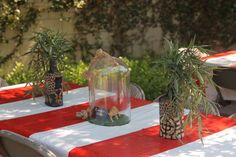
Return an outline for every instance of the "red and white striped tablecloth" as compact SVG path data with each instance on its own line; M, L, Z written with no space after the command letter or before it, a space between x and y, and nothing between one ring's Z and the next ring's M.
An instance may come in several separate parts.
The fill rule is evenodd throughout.
M236 156L236 120L210 115L209 115L202 121L210 133L203 135L204 145L200 142L196 128L193 132L189 127L185 132L185 136L181 142L177 140L169 140L159 137L159 104L144 100L132 98L131 103L132 108L131 113L131 122L126 125L114 127L108 127L95 125L86 121L80 120L75 117L75 113L88 107L88 88L75 86L68 93L64 95L64 106L56 108L45 106L43 97L38 97L35 102L30 98L25 98L24 92L28 90L21 85L0 88L0 129L13 131L31 139L48 147L59 157L137 157L158 156L162 157L171 156L198 156L210 157L221 156Z
M201 59L206 61L206 63L207 63L218 66L227 67L236 67L236 50L234 50L230 51L224 52L209 56L205 57L202 57Z

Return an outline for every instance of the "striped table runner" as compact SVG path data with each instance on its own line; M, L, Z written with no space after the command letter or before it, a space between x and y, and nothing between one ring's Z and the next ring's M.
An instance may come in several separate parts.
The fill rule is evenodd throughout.
M231 50L233 51L229 51L221 53L220 53L213 55L205 57L202 57L201 59L206 61L206 63L212 64L217 66L228 67L235 67L236 65L236 50Z
M0 95L1 101L4 102L6 98L8 103L0 103L0 129L9 130L30 138L48 147L59 157L135 157L158 156L207 156L236 156L236 120L210 115L202 121L210 133L203 134L204 146L200 142L197 131L189 128L185 132L185 136L181 142L177 140L167 140L159 137L159 104L148 101L131 98L131 122L127 125L112 127L98 126L76 118L75 113L88 107L88 87L83 87L70 90L69 93L64 95L64 106L58 108L54 108L46 106L42 97L37 98L35 102L31 99L24 99L24 96L20 96L25 100L16 99L15 92L22 88L21 90L27 90L22 87L12 87L0 89L0 94L4 94L4 98Z

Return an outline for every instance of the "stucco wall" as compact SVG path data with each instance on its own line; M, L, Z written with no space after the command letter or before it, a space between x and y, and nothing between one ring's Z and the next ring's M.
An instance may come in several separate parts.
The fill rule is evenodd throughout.
M32 47L33 43L30 39L34 36L34 32L38 32L42 28L49 28L53 30L60 31L65 33L67 38L71 39L75 37L75 31L73 17L72 11L68 11L67 13L63 13L63 17L66 18L68 17L72 19L67 21L65 20L61 20L61 16L60 13L49 12L45 10L40 12L37 19L35 24L31 27L29 31L24 34L23 39L23 44L19 48L17 52L13 57L14 58L1 67L2 69L7 70L11 69L14 65L14 61L20 61L27 64L30 56L21 56L25 53ZM145 38L147 42L142 44L136 43L128 48L128 51L133 52L130 56L136 57L140 57L144 55L147 49L152 50L156 53L159 53L161 48L160 40L161 40L161 28L151 28L145 33ZM12 52L13 48L14 48L15 42L10 39L8 44L0 44L0 56L3 57ZM99 33L103 43L103 49L109 49L109 45L112 43L112 39L110 33L104 32ZM34 6L40 9L45 7L47 5L46 1L38 0L32 1L30 2L34 2ZM6 31L7 36L9 39L14 36L15 32L10 29ZM76 59L79 60L81 54L79 50L76 53ZM88 38L92 44L93 39L88 34Z
M7 70L11 69L14 65L14 61L19 61L27 64L29 59L29 56L21 56L25 53L32 47L33 43L34 42L30 39L34 36L34 33L40 31L40 29L44 28L48 28L53 30L65 32L66 35L68 39L72 38L74 34L73 21L69 21L61 20L60 21L61 17L59 13L55 13L44 11L39 14L35 24L31 26L28 32L24 33L23 39L23 43L18 49L18 50L11 60L10 60L5 64L2 67L2 69ZM4 57L5 56L11 53L16 43L12 40L8 40L10 41L7 43L1 43L0 46L0 56ZM15 35L14 31L10 29L6 31L6 35L8 39L10 39ZM40 7L44 7L45 4L43 2L41 3L38 2L38 0L36 6L40 8ZM71 16L71 13L66 13L62 15L65 17L70 16Z

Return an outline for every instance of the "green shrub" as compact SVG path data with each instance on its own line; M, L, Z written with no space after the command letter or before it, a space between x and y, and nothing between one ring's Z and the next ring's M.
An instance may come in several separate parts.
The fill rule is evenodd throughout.
M163 93L165 85L166 84L165 79L163 76L163 72L161 68L152 68L152 65L153 59L149 57L145 57L144 59L140 60L129 60L126 58L122 58L123 61L130 67L131 73L131 82L133 82L139 85L144 91L146 98L146 99L151 100L155 99L155 98ZM157 60L159 59L154 59Z
M15 65L11 72L7 74L5 74L4 78L6 79L7 83L11 85L12 84L18 84L28 82L28 81L32 79L30 79L31 72L27 70L26 69L24 65L25 64L23 64L20 62L15 62Z
M84 75L84 72L87 71L88 67L89 66L82 61L81 60L78 64L74 64L66 65L65 68L66 68L64 72L63 71L64 80L68 82L71 82L76 83L82 85L88 84L87 83L87 81Z
M163 76L163 71L158 67L154 69L152 66L153 59L149 57L145 57L145 58L141 60L130 59L119 57L130 67L131 73L131 82L133 82L139 85L144 90L146 97L146 99L151 100L155 99L158 96L163 93L163 92L165 85L165 79ZM75 83L82 85L86 85L87 81L85 77L84 78L84 73L88 68L88 64L87 64L82 61L81 61L77 64L69 64L65 65L65 69L62 72L65 81ZM30 76L31 74L24 66L21 62L16 62L16 65L10 73L6 75L5 80L10 84L15 84L27 82L30 82L31 78Z

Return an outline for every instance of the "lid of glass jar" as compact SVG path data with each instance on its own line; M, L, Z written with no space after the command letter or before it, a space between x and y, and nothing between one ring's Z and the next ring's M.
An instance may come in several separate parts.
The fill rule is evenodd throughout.
M114 57L111 56L107 53L101 49L99 49L98 51L97 49L95 56L90 63L89 68L87 72L87 77L90 78L95 71L97 75L98 74L103 75L107 75L109 74L118 72L121 73L127 73L129 72L129 68L127 66L121 59Z

